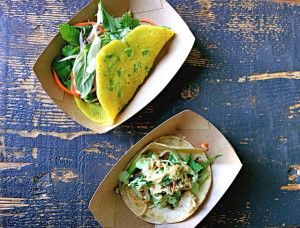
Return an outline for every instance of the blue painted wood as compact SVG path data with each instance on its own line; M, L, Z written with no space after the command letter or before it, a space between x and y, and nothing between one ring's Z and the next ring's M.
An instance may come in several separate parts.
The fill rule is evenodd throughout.
M229 1L220 0L190 1L169 0L169 1L187 23L196 37L196 43L189 57L175 77L160 95L144 109L125 123L108 133L100 135L92 132L73 121L60 111L46 95L31 69L35 60L58 30L57 25L66 21L88 2L87 0L77 2L71 1L11 1L5 0L0 2L0 128L0 227L95 227L99 226L88 210L88 203L99 183L124 152L151 130L173 115L185 109L190 109L204 116L220 129L233 145L244 165L237 179L219 203L199 226L204 227L255 227L300 226L300 219L298 210L300 203L299 191L283 190L279 187L298 183L288 179L288 171L291 165L300 165L299 148L299 96L300 46L300 7L292 4L270 2L265 0ZM201 91L193 100L182 100L181 93L184 85L191 82L197 83ZM269 73L270 79L263 75Z

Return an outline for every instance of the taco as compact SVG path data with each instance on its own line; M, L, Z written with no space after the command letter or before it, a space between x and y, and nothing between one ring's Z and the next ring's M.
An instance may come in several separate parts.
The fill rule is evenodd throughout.
M124 108L134 95L137 89L143 82L154 63L156 57L167 42L175 33L169 28L157 26L152 22L148 20L140 20L136 19L128 12L119 18L115 18L109 14L104 8L101 0L98 5L97 22L86 22L78 23L73 26L66 24L60 24L60 32L62 36L68 43L61 51L62 55L55 58L52 65L55 80L60 88L75 97L75 101L79 109L90 119L95 122L105 125L113 125L115 119L119 112ZM149 25L141 23L148 23Z
M216 156L208 159L202 149L193 147L190 143L183 139L175 136L165 136L155 140L142 149L133 160L119 176L119 191L126 205L135 215L148 222L156 224L181 222L189 217L194 213L204 200L209 191L212 179L210 164Z

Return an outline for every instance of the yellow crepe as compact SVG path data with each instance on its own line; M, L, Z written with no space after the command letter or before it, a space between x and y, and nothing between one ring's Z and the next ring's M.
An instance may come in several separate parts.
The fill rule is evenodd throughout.
M139 85L142 84L150 69L151 68L156 57L165 44L174 34L172 30L165 28L156 26L144 25L143 25L137 27L124 37L124 41L118 40L114 40L102 48L97 55L96 79L97 87L97 96L109 120L113 123L116 116L129 101L133 96Z
M102 106L99 104L92 103L83 101L83 100L77 97L73 97L75 98L75 101L80 110L90 119L95 122L99 123L106 126L108 125L112 125L113 123L113 121L109 118L108 117Z

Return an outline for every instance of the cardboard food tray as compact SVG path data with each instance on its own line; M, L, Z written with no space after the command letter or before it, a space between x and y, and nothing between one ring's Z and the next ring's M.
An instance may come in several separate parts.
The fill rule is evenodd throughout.
M144 107L159 94L170 81L184 62L192 47L195 39L191 32L185 23L172 7L164 0L103 0L104 6L109 13L115 16L120 16L125 12L129 10L133 13L134 17L141 19L149 19L159 25L169 26L175 32L175 36L167 43L157 58L154 65L146 79L126 108L118 115L113 126L104 126L94 122L87 118L78 108L72 95L67 94L58 87L55 82L51 70L51 65L54 58L60 54L61 49L66 43L59 34L49 43L34 65L33 69L44 89L50 97L57 105L61 109L74 120L86 127L99 133L103 133L108 131L119 125L131 117ZM89 20L95 21L96 17L98 0L94 0L73 17L69 22L70 25Z
M117 163L104 179L92 197L89 208L96 219L104 227L162 227L194 227L207 215L225 193L241 169L242 165L233 148L223 135L208 121L194 112L187 110L174 116L166 121L149 133L128 150L125 154ZM212 184L209 192L205 200L191 217L182 222L174 224L168 224L156 225L148 223L137 217L127 208L120 194L116 194L115 189L118 185L118 175L141 149L155 139L161 136L170 134L182 137L191 143L196 147L199 147L200 143L206 142L209 143L209 149L206 153L209 158L217 154L223 154L219 157L211 164L212 172Z

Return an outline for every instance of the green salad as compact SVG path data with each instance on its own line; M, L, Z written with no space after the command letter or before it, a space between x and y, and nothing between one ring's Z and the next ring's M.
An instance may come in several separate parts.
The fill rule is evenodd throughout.
M79 97L87 102L94 102L98 103L96 92L96 85L95 81L96 71L96 56L100 49L115 39L120 40L136 27L144 21L133 18L130 12L123 13L122 17L116 18L112 16L105 10L102 2L100 1L98 5L97 20L96 22L81 22L74 25L73 26L65 23L59 25L60 30L59 31L62 37L68 43L61 49L61 55L55 58L52 63L52 67L54 71L54 76L58 78L56 81L59 87L63 90L72 95Z

